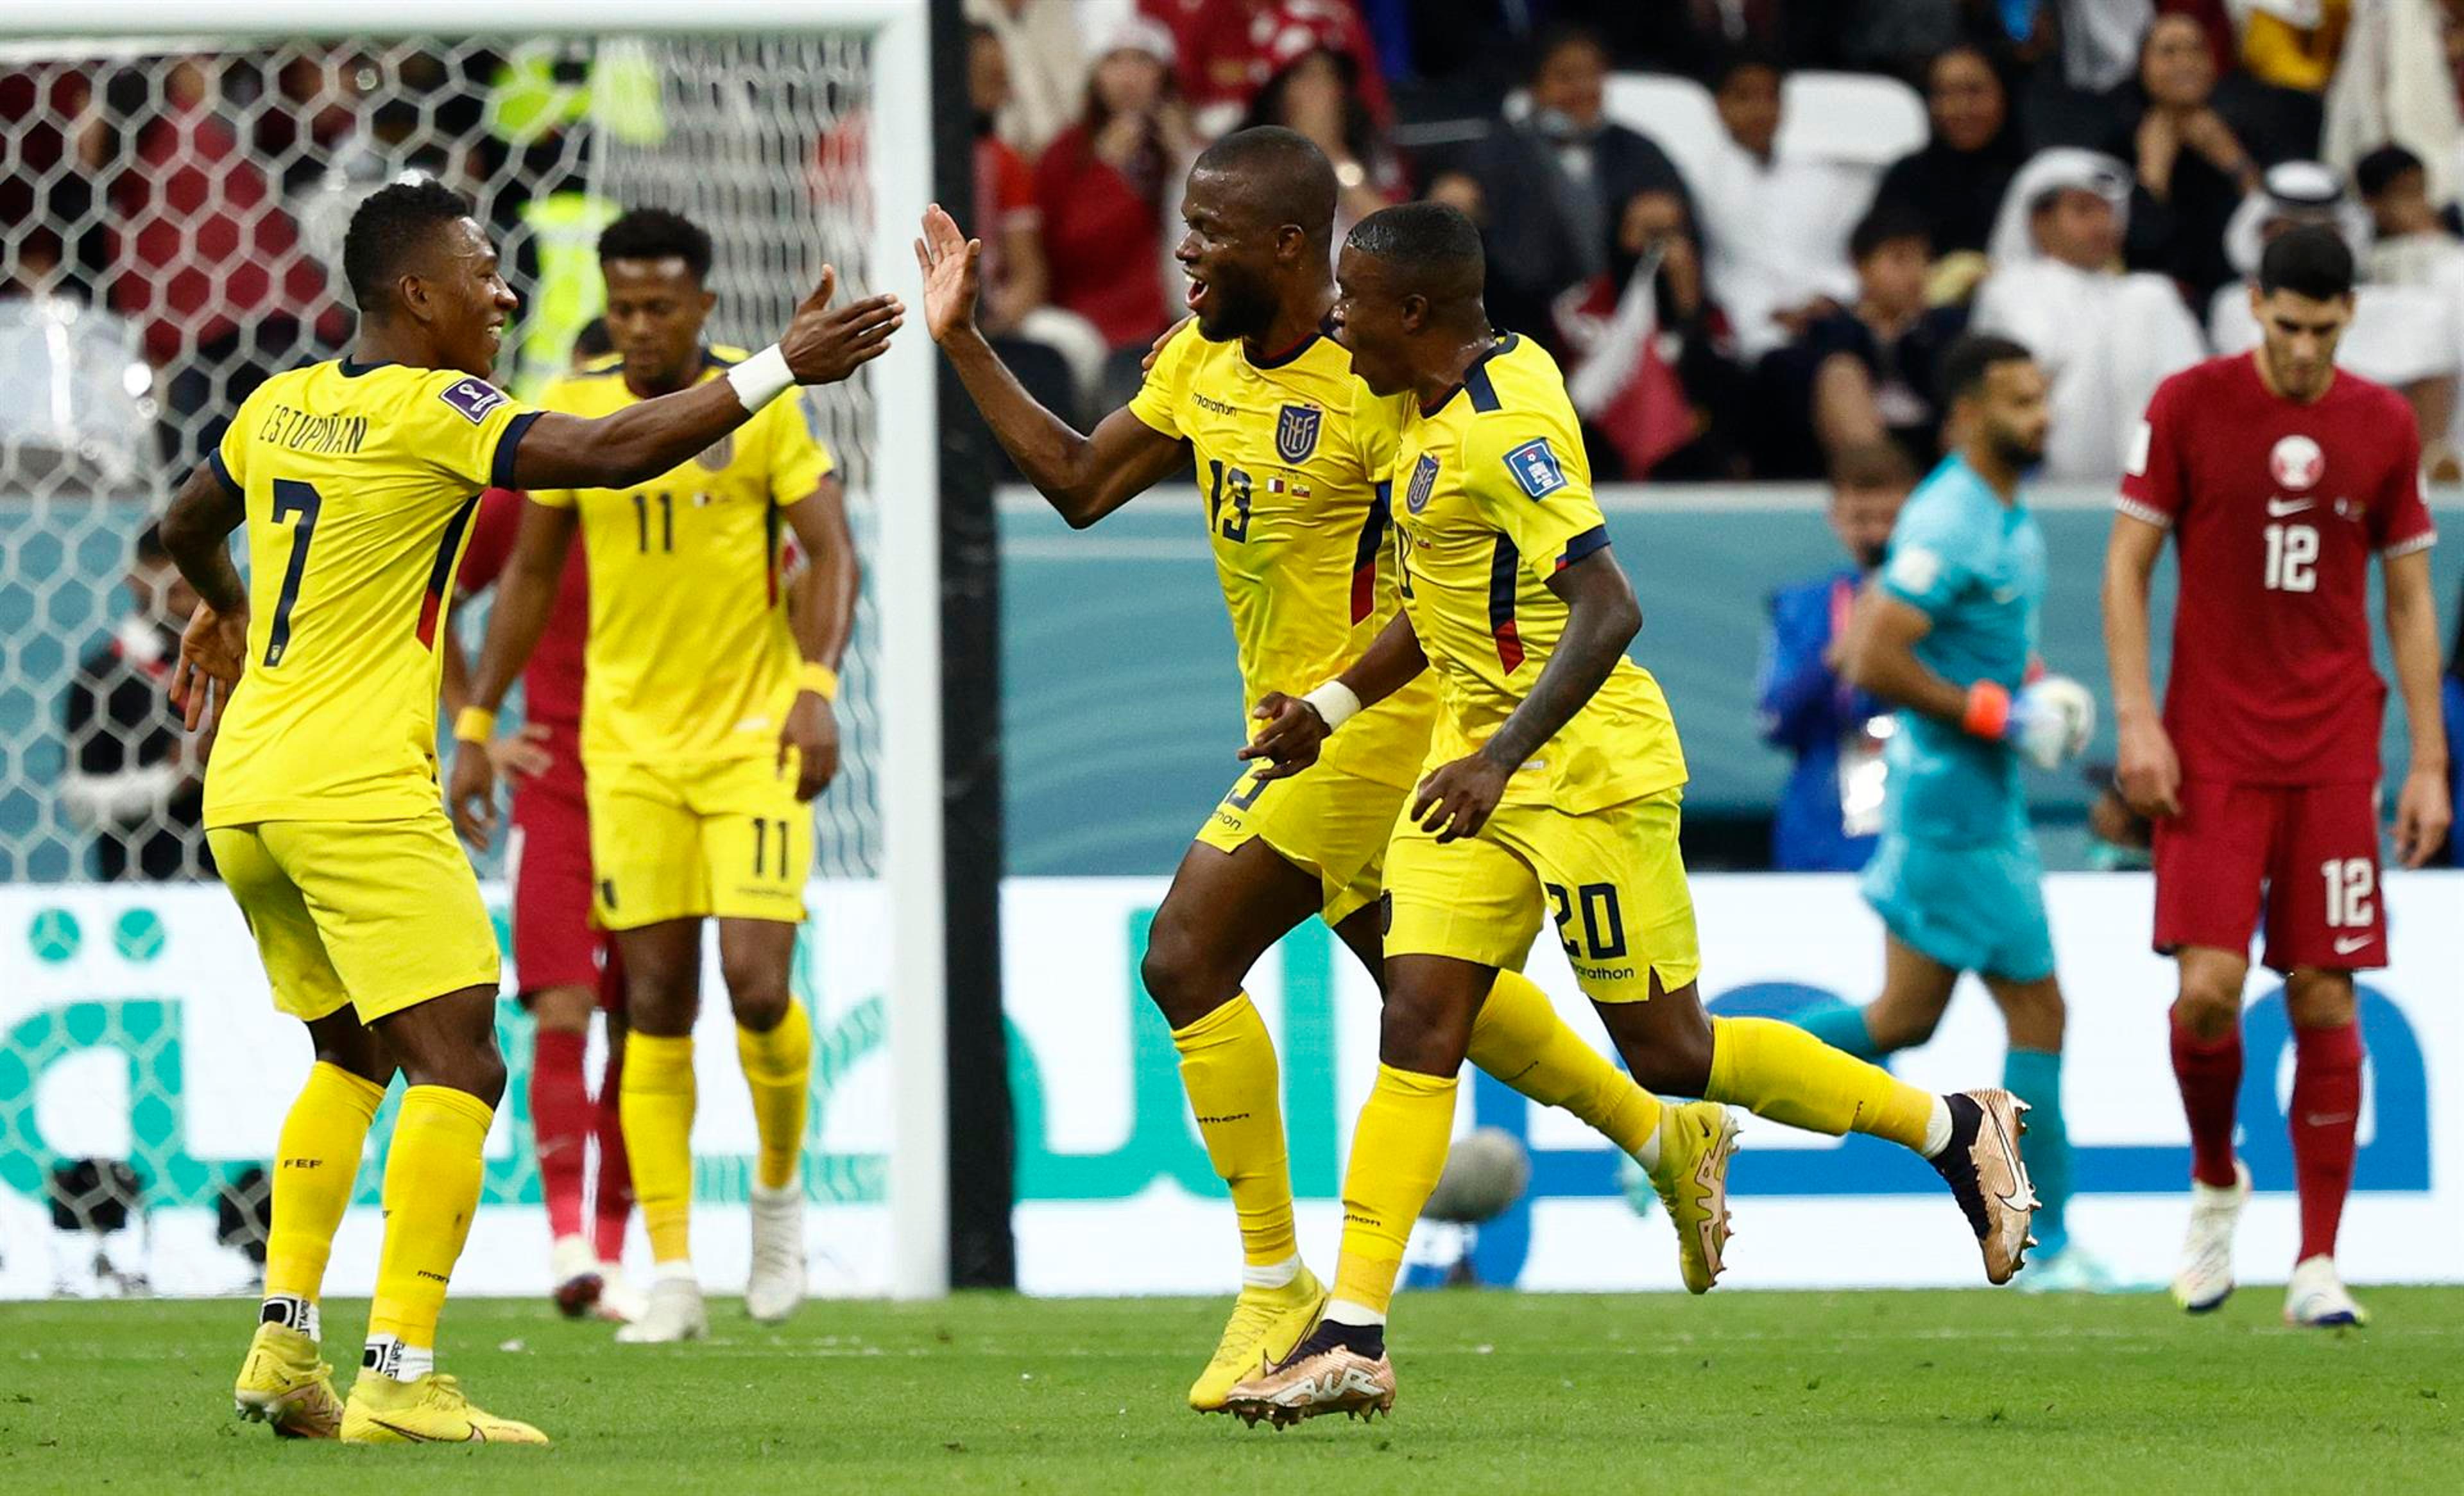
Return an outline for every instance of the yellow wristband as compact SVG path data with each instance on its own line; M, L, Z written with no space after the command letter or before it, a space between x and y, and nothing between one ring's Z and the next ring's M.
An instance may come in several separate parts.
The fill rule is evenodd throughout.
M819 695L826 702L835 702L840 691L840 677L835 670L820 662L808 661L802 666L797 678L799 692L810 692Z
M496 713L474 706L467 706L456 715L453 726L453 737L458 741L484 745L494 737L496 722Z

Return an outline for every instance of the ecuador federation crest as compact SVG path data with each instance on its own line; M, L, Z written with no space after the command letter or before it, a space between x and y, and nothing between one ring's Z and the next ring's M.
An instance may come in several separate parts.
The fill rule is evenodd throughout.
M734 431L722 435L714 443L697 453L693 460L701 468L714 473L722 471L728 467L734 455Z
M1286 464L1296 465L1306 461L1313 451L1318 439L1322 421L1322 409L1312 406L1287 404L1281 407L1276 427L1276 443L1278 454Z
M1418 515L1426 507L1433 494L1439 471L1439 461L1433 454L1422 453L1416 463L1407 486L1405 499L1408 512Z

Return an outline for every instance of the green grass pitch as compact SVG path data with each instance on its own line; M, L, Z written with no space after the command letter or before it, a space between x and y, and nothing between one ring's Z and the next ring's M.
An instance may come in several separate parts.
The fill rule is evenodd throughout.
M2375 1326L2360 1332L2296 1331L2279 1324L2276 1291L2252 1287L2212 1316L2189 1320L2161 1297L2039 1298L1988 1291L1585 1297L1471 1291L1408 1294L1399 1302L1397 1414L1369 1426L1335 1418L1286 1433L1187 1413L1180 1398L1220 1327L1221 1304L1196 1300L1043 1301L974 1293L940 1304L815 1303L777 1331L752 1326L730 1301L714 1305L714 1341L677 1348L616 1347L602 1325L561 1322L544 1303L466 1300L448 1309L446 1360L487 1407L542 1424L555 1449L368 1449L282 1442L231 1417L228 1389L251 1323L239 1301L0 1305L0 1491L512 1492L843 1491L1511 1493L1961 1492L2457 1491L2464 1483L2464 1289L2374 1290ZM364 1305L336 1301L326 1312L332 1359L356 1347Z

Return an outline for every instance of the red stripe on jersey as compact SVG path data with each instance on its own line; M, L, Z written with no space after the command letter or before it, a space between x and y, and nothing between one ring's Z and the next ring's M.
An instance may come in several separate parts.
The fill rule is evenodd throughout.
M452 582L462 541L479 501L480 495L474 494L463 503L446 527L423 596L416 632L420 644L425 648L433 649L438 622L444 611L447 591Z

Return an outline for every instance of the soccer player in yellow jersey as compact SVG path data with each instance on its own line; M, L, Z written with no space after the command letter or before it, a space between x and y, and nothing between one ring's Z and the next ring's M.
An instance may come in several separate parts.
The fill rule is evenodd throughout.
M930 328L1011 458L1074 527L1090 525L1195 458L1207 535L1236 634L1246 707L1323 680L1364 649L1397 606L1388 506L1351 410L1356 386L1346 353L1323 334L1333 295L1331 255L1336 184L1331 165L1303 135L1271 126L1228 135L1198 159L1187 182L1180 247L1195 319L1165 345L1139 395L1085 437L1033 402L975 328L978 246L935 207L918 242ZM1194 1409L1219 1411L1233 1384L1285 1355L1316 1319L1325 1292L1297 1252L1276 1052L1242 981L1268 948L1302 920L1319 913L1375 975L1383 969L1377 906L1385 841L1423 757L1438 700L1427 685L1403 689L1373 710L1311 770L1284 781L1246 771L1199 830L1153 922L1142 979L1171 1027L1197 1124L1236 1207L1243 1252L1243 1288L1215 1353L1188 1395ZM1534 1100L1567 1108L1649 1167L1677 1221L1687 1286L1707 1290L1719 1269L1729 1125L1722 1108L1665 1109L1558 1020L1550 1000L1517 971L1500 972L1467 1041L1472 1060Z
M2016 1271L2034 1203L2017 1148L2020 1108L2000 1089L1935 1097L1775 1021L1708 1020L1698 998L1696 929L1678 842L1680 790L1687 775L1667 706L1653 677L1622 655L1641 618L1593 496L1577 422L1553 362L1534 342L1491 331L1480 301L1485 271L1479 232L1455 209L1427 202L1384 209L1354 227L1341 254L1334 321L1365 387L1359 420L1389 434L1403 610L1331 689L1262 702L1263 728L1248 751L1271 777L1320 759L1354 720L1425 672L1436 676L1444 701L1419 786L1395 825L1385 863L1387 990L1377 1077L1353 1137L1340 1263L1322 1324L1280 1365L1234 1389L1227 1406L1252 1421L1391 1408L1396 1389L1382 1331L1405 1243L1446 1158L1459 1068L1499 971L1518 967L1546 917L1634 1075L1652 1090L1742 1105L1771 1119L1836 1134L1854 1130L1894 1139L1933 1159L1969 1218L1993 1283Z
M646 1311L617 1338L642 1344L698 1338L708 1331L701 1288L690 1257L693 1045L704 918L714 918L759 1141L746 1309L759 1321L783 1320L804 1295L803 1148L810 1073L811 1023L788 984L813 848L811 802L837 773L839 742L830 706L857 597L856 562L838 481L798 402L781 400L689 460L624 487L532 488L470 693L475 715L456 727L456 738L484 746L496 709L543 631L576 532L583 542L590 595L581 737L598 923L613 932L625 969L629 1034L618 1102L634 1187L657 1266ZM724 379L740 355L703 344L712 245L705 231L673 212L646 208L618 217L598 241L616 361L554 384L540 395L543 408L601 416ZM478 747L455 754L449 801L467 836L483 846L495 815L493 760ZM782 522L810 561L792 585L781 571Z
M536 1427L482 1413L433 1365L437 1318L480 1195L483 1143L506 1080L494 1034L499 972L494 930L439 801L433 752L440 632L468 517L483 486L629 485L722 441L795 384L837 380L882 349L899 310L888 297L826 311L831 275L741 379L716 383L595 420L527 409L487 382L514 299L467 202L431 180L384 187L360 205L346 233L342 268L363 319L351 356L274 376L246 399L209 461L187 478L162 523L165 544L203 601L186 632L172 688L192 730L218 732L205 783L205 819L217 864L255 938L279 1008L307 1023L317 1060L279 1136L261 1320L233 1392L240 1411L286 1434L369 1442L544 1441ZM321 1279L377 1104L397 1069L407 1081L385 1167L385 1233L363 1370L343 1404L317 1342ZM242 523L252 566L244 586L226 545Z

